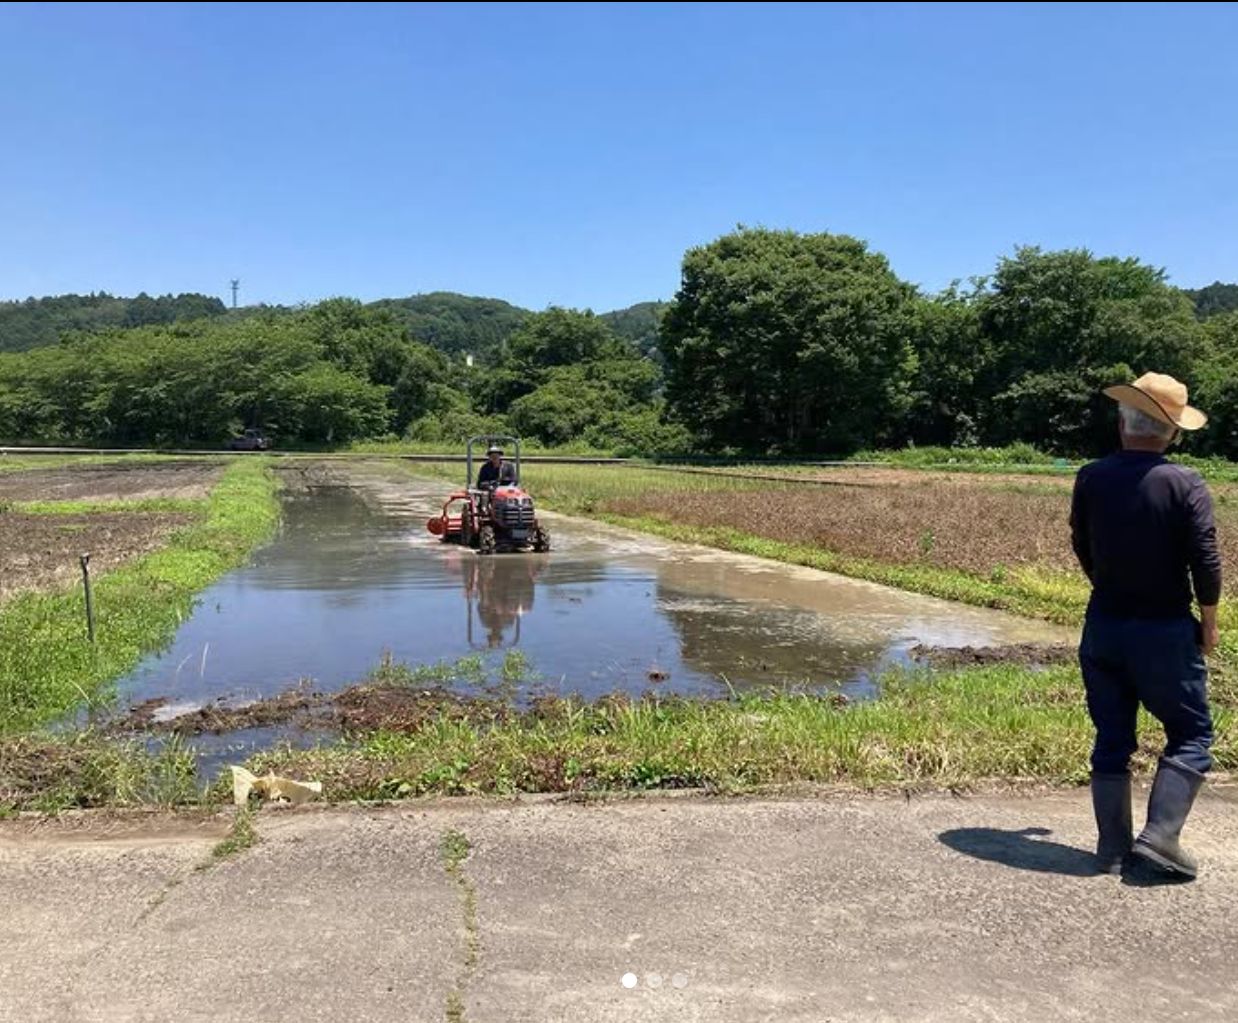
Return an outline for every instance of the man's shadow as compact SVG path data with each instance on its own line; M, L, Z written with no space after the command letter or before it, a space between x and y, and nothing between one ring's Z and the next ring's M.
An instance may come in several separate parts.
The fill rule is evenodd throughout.
M942 832L938 837L942 843L966 855L1020 869L1080 877L1098 875L1095 857L1089 852L1041 838L1052 833L1048 828L1032 827L1016 830L977 827L953 829Z
M963 828L944 831L938 837L942 843L966 855L1020 869L1080 877L1101 875L1095 858L1091 852L1045 840L1041 837L1053 833L1042 826L1010 831L992 828ZM1159 887L1187 883L1190 879L1161 870L1135 857L1128 856L1121 872L1122 884L1133 887Z

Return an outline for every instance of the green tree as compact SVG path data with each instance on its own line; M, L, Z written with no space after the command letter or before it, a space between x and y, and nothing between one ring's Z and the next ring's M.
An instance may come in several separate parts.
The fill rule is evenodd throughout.
M103 292L89 295L61 295L15 302L0 302L0 351L23 351L54 344L74 333L101 333L121 327L178 322L223 316L227 310L218 298L197 294L166 295L155 298L143 293L132 299L115 297Z
M624 345L606 322L589 311L551 307L545 312L531 315L510 339L508 347L512 361L534 378L550 368L586 363L601 358L612 358L623 354L634 355L631 346Z
M651 400L658 378L657 366L650 360L642 358L631 343L618 337L604 320L587 311L552 307L544 312L530 315L512 337L496 365L479 370L474 376L473 387L478 406L487 415L506 415L511 409L517 429L525 429L549 443L559 443L550 439L576 436L568 421L583 421L580 416L567 416L556 426L550 427L551 409L562 406L573 383L592 388L608 387L612 398L622 406ZM535 398L536 391L549 386L547 393ZM595 394L590 400L603 400Z
M744 228L684 256L681 287L662 321L662 348L667 366L667 399L675 415L713 449L731 447L751 451L804 452L841 451L895 437L910 402L910 386L917 365L910 340L914 289L893 275L885 258L852 237Z
M312 443L337 444L384 433L388 421L387 388L370 383L329 364L318 363L304 372L286 379L277 400L283 409L284 421L299 438Z
M1164 272L1133 259L1097 258L1084 249L1049 252L1027 246L1001 261L978 299L980 325L986 347L985 366L977 381L985 439L997 444L1023 440L1047 449L1071 453L1098 452L1112 446L1112 408L1096 394L1098 388L1153 369L1190 381L1194 364L1205 348L1205 338L1186 296L1166 283Z
M912 307L911 334L916 355L916 365L905 426L905 439L921 445L972 445L978 440L979 402L977 379L991 358L987 340L981 332L974 292L965 292L953 285L935 297L917 298Z
M1193 446L1206 453L1238 461L1238 311L1211 316L1204 324L1209 346L1207 359L1203 360L1197 369L1198 389L1192 393L1192 401L1209 415L1209 425L1192 437Z

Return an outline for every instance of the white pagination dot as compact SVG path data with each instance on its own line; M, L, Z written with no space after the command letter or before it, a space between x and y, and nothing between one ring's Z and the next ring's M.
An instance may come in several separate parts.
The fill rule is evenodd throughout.
M661 974L657 973L652 973L647 975L646 980L647 986L653 989L658 989L662 987L664 980Z
M688 983L688 978L686 974L682 973L677 973L673 975L671 983L674 988L679 989L683 989L687 987Z
M637 976L633 973L629 972L624 974L621 979L622 986L627 989L632 989L636 987L638 982Z

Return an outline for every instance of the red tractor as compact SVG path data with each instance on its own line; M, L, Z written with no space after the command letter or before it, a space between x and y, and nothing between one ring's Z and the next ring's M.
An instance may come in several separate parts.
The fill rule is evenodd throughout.
M483 555L514 551L546 552L550 550L550 533L538 522L532 498L520 488L520 447L518 438L479 436L468 439L465 489L453 492L445 501L441 515L427 520L427 530L445 542L452 542L473 548ZM474 444L488 444L487 459L475 484L473 473L473 454ZM499 443L509 441L514 445L515 463L504 461Z

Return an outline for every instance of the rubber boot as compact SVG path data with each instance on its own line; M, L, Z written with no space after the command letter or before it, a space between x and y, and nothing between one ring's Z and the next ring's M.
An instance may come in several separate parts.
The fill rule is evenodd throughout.
M1132 850L1133 834L1130 778L1128 774L1103 774L1093 773L1091 780L1091 792L1098 833L1098 841L1096 854L1099 873L1120 874L1125 857Z
M1197 861L1179 845L1180 833L1204 778L1203 774L1172 758L1161 757L1149 799L1147 823L1135 842L1132 852L1165 871L1188 878L1195 878L1198 869Z

